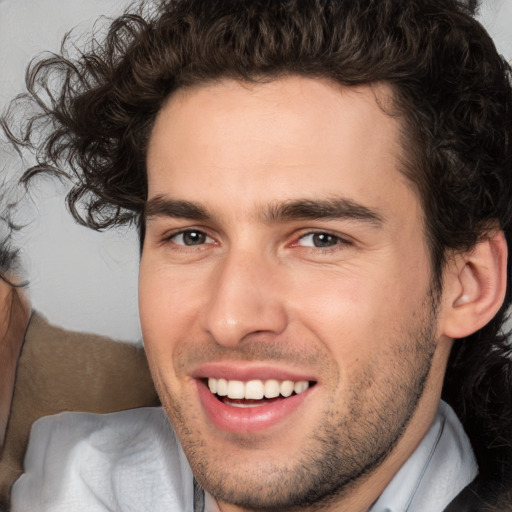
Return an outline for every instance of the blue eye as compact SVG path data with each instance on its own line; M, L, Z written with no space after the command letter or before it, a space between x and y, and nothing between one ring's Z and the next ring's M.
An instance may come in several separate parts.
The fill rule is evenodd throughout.
M196 246L201 245L207 243L211 243L213 240L203 232L196 230L185 230L170 237L170 240L174 243L178 245L191 246Z
M315 233L309 233L302 236L299 240L299 245L307 247L322 248L329 248L337 245L342 241L339 237L329 233L323 232L317 232Z

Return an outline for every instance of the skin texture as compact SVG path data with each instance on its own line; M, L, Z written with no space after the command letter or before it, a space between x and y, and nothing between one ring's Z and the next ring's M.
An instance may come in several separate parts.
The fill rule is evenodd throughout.
M400 171L400 120L385 114L380 106L390 99L385 86L344 89L327 81L290 77L264 84L243 84L228 80L177 92L160 112L151 135L147 164L149 193L147 228L140 269L140 308L145 346L156 386L200 484L217 498L222 511L259 510L367 510L425 435L437 410L446 363L452 341L446 333L454 297L461 295L457 264L447 278L448 296L434 293L421 209L416 193ZM199 391L208 375L256 377L289 374L315 382L297 405L267 427L254 429L250 420L221 428L205 410Z

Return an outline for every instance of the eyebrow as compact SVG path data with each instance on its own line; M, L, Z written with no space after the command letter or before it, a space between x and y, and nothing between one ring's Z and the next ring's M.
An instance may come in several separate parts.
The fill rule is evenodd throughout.
M203 221L211 219L212 215L202 206L193 202L169 198L159 195L147 201L144 207L144 218L147 220L153 217L161 216L163 217L184 218L194 220Z
M268 222L301 220L332 219L346 219L367 222L378 227L382 225L384 221L383 216L376 210L360 204L346 198L336 197L318 200L303 199L288 201L281 204L269 207L268 211L264 213L264 220Z
M343 219L362 221L380 228L384 221L383 216L376 210L355 202L347 198L334 197L332 198L316 200L312 199L297 199L267 206L265 210L257 215L264 223L284 222L298 220ZM158 216L189 219L199 221L209 221L214 217L205 207L200 204L188 201L175 199L159 195L147 201L144 210L144 216L146 220Z

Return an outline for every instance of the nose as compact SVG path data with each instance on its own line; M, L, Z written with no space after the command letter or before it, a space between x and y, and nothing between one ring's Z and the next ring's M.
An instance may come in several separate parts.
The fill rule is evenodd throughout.
M263 256L253 253L245 252L240 254L230 254L216 266L210 288L211 292L204 316L204 327L218 344L228 347L234 347L250 338L252 334L260 334L275 335L281 333L287 326L287 316L282 297L283 287L279 286L278 269L278 263L266 260Z

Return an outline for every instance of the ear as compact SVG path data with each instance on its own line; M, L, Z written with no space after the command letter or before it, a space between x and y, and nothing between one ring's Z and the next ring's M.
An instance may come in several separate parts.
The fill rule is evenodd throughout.
M468 252L456 254L445 270L443 277L443 293L441 319L440 327L444 335L452 339L463 338L475 332L484 326L493 318L500 308L505 296L507 281L507 245L502 231L493 231L480 241Z

